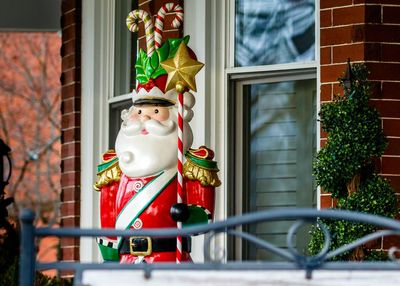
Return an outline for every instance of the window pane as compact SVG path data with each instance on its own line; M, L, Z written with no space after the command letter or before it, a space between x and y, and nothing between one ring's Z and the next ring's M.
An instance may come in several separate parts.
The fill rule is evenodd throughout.
M309 61L314 60L315 56L315 0L236 0L235 23L235 66L250 66L265 65Z
M316 80L301 80L276 83L250 85L245 87L243 107L244 153L244 162L248 162L248 166L244 166L245 174L244 199L243 208L244 212L253 212L263 210L271 210L281 208L310 207L314 206L314 188L312 174L312 161L315 148L315 123L316 119L315 108L315 92ZM292 222L288 221L278 221L280 222L261 223L250 227L248 231L280 247L285 247L288 228ZM244 245L243 252L246 259L256 260L275 259L271 254L252 245ZM300 249L306 246L307 239L306 232L297 234L297 242Z
M136 37L137 33L133 33L129 31L126 25L126 19L128 15L132 10L137 9L137 1L125 0L115 1L115 56L114 91L115 96L126 94L131 92L135 85L135 66L137 41Z

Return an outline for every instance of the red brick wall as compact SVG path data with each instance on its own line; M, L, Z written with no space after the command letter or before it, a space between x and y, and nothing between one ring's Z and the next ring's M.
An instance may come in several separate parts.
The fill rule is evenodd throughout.
M378 162L381 175L389 179L396 192L400 195L400 80L400 1L396 0L320 0L320 22L321 26L320 33L321 77L321 102L331 101L333 95L343 91L339 87L337 79L345 71L347 58L350 58L352 62L365 62L371 72L370 79L373 84L374 93L371 102L376 106L382 117L384 132L389 140L389 145L384 155ZM321 203L322 208L334 206L329 194L322 194ZM321 147L326 142L326 135L321 130ZM390 241L381 242L381 246L385 249Z
M62 102L61 106L62 118L62 140L61 157L62 155L61 170L62 174L61 179L61 227L70 227L79 226L80 220L80 137L81 83L81 10L81 0L62 0L62 15L61 19L62 35L62 45L61 49L62 63L62 73L61 77L62 91ZM79 260L79 239L73 238L67 238L62 240L61 247L61 258L64 260Z

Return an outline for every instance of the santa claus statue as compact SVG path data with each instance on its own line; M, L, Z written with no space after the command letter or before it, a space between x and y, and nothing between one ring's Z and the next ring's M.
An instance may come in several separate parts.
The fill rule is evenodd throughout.
M193 116L194 96L190 91L193 87L189 81L187 85L179 81L184 86L178 91L174 88L168 90L168 83L173 86L176 73L168 72L163 67L168 68L168 63L179 62L197 62L194 53L186 47L189 37L179 39L169 39L152 53L140 51L136 64L136 78L138 82L137 88L132 93L133 106L122 112L121 117L123 121L115 143L116 150L110 150L103 155L103 161L98 167L98 180L95 184L95 189L100 192L100 209L101 227L121 229L172 228L179 224L183 226L200 223L207 223L212 220L214 208L215 189L220 183L217 175L218 169L211 150L203 146L197 149L190 149L193 139L193 134L189 124ZM104 237L96 239L104 260L118 260L124 263L176 262L177 258L177 238L131 237L127 238L115 237ZM183 237L180 242L181 246L180 261L190 261L191 237ZM179 170L178 149L185 155L185 163L182 170ZM143 17L146 24L145 12L141 10L131 12L130 17ZM167 10L179 10L176 4L169 4L174 6L163 6ZM180 92L183 105L178 113L178 96ZM177 195L180 177L182 178L180 196ZM151 48L148 42L147 50ZM177 120L181 116L182 120Z

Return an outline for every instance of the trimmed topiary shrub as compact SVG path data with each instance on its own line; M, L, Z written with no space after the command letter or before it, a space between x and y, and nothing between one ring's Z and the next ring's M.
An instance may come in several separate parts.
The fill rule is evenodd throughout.
M365 64L354 64L351 68L350 64L347 72L350 86L345 87L343 78L338 79L344 90L344 96L336 95L333 101L322 105L319 114L322 128L328 135L326 145L317 153L313 167L316 182L324 192L330 192L337 201L336 209L343 209L362 212L394 218L397 213L397 202L395 194L387 180L375 174L374 165L374 159L382 155L387 146L387 141L383 133L381 121L377 110L370 105L371 88L367 78L368 72ZM319 222L325 224L332 236L331 249L335 249L376 230L374 226L343 221L324 220ZM334 259L356 260L383 259L384 254L374 252L365 247L360 247L354 251L346 253ZM323 234L317 225L311 231L312 237L308 247L311 254L317 254L322 248L324 239Z

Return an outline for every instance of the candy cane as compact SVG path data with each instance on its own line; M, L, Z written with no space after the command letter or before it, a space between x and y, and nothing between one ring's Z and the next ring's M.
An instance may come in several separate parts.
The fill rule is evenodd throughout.
M138 23L139 19L143 21L144 22L146 38L147 50L147 56L150 57L153 53L155 48L154 45L154 28L151 17L149 15L146 11L142 10L135 10L131 12L130 12L126 20L126 22L128 29L132 32L137 32L138 30Z
M173 11L177 14L176 15L172 23L172 27L175 28L179 28L181 25L183 21L183 10L181 6L177 4L173 3L168 3L164 5L163 5L158 12L157 15L155 23L155 45L157 50L160 46L161 46L164 23L166 13Z
M178 163L178 171L177 178L178 182L177 189L177 203L183 203L183 165L183 110L184 112L183 103L183 92L179 92L178 95ZM176 260L177 264L181 263L182 259L182 236L177 236ZM182 222L178 222L177 225L178 229L182 229Z

